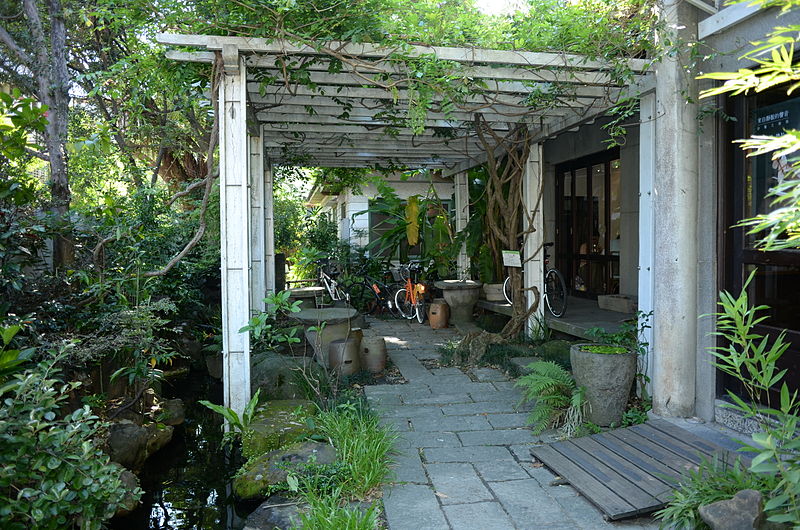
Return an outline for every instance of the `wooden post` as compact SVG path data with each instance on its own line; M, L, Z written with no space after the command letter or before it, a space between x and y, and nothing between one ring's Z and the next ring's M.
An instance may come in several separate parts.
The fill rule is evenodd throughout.
M264 203L264 219L265 241L264 251L265 267L265 285L267 293L274 293L276 289L275 256L274 217L273 204L274 206L274 170L267 160L263 167Z
M250 302L252 311L265 311L264 298L267 292L266 277L266 237L265 222L266 218L265 211L265 177L263 155L263 140L262 135L249 137L250 157L250 230L251 234L250 245L251 278L250 291Z
M523 202L526 214L523 220L523 229L526 234L523 250L523 286L525 290L528 308L534 303L534 293L529 289L535 285L538 289L541 297L544 288L543 265L544 222L542 202L543 178L542 155L542 145L538 143L531 146L528 158L525 165L523 179ZM528 333L535 331L536 321L532 318L528 323ZM537 313L532 316L537 317L543 310L542 301L540 297L540 305ZM529 225L532 217L533 226Z
M654 181L656 158L656 136L655 132L656 118L656 93L652 91L641 96L640 103L639 185L639 220L638 227L639 231L638 282L638 310L646 314L653 310L654 294L654 282L653 269L655 250L655 224L653 212L654 208ZM653 341L652 327L643 331L645 341L652 346ZM647 359L646 375L652 380L654 364L651 359Z
M248 333L239 333L240 329L247 324L250 317L250 230L249 207L250 202L248 160L247 152L248 144L246 121L246 71L244 60L239 58L237 63L233 61L233 50L226 50L225 73L219 90L220 106L220 227L221 253L223 358L224 405L241 414L250 398L250 346Z
M454 175L455 200L455 224L456 232L460 233L466 229L469 217L469 206L468 175L468 171L463 171ZM459 278L468 278L470 265L470 261L466 251L466 246L462 243L457 259L457 274Z

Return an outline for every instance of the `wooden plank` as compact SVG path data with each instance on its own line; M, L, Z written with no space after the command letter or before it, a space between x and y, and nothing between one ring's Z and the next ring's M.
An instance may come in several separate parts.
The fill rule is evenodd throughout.
M663 503L651 495L616 471L606 463L599 460L580 446L572 441L566 441L552 444L552 447L566 458L579 466L582 470L603 483L616 494L637 509L646 509ZM577 482L566 477L572 485L577 487ZM609 514L612 518L615 514Z
M690 432L662 419L648 420L647 424L675 438L677 438L711 456L722 454L732 462L738 458L745 462L749 462L750 458L745 455L720 446L710 441L699 437Z
M604 484L590 475L553 448L552 444L532 448L531 453L556 473L570 481L574 488L610 517L614 514L620 518L638 513L638 509L616 494Z
M715 34L726 30L734 26L743 22L757 14L760 10L762 6L751 3L744 2L726 7L715 14L703 20L698 23L698 39L701 40Z
M673 486L682 477L682 473L666 465L644 452L637 446L628 443L607 433L591 437L604 447L617 454L620 455L639 468L647 472L662 482L669 486Z
M597 439L603 437L603 434L574 439L574 444L615 470L653 498L662 503L668 500L672 487L636 465L625 457L616 454L599 443Z
M642 452L682 474L691 469L696 469L700 459L690 460L677 455L644 437L628 429L620 429L615 431L610 431L608 434L621 440L635 447L639 447Z
M641 424L630 427L630 430L673 452L675 454L681 456L686 459L696 461L699 463L704 459L710 458L713 454L706 454L701 451L682 441L660 431L647 424Z

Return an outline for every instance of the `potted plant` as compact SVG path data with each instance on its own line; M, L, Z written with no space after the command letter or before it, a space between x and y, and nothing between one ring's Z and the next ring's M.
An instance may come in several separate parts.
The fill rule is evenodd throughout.
M634 379L640 377L642 395L643 399L647 399L645 388L646 376L638 368L638 361L644 359L647 349L647 343L642 340L642 333L648 326L649 315L640 312L634 320L624 323L616 333L610 333L600 328L592 328L587 333L597 342L588 344L574 344L570 350L570 359L575 380L578 386L583 386L586 390L585 397L589 404L588 421L601 426L619 425L630 397Z

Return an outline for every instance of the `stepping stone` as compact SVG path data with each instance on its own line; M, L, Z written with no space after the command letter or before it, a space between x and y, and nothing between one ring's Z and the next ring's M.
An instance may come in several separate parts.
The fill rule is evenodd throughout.
M483 382L504 381L508 381L508 377L503 373L499 370L492 368L475 368L471 371L479 381Z
M426 485L406 484L390 486L384 489L383 504L387 519L392 530L446 529L450 527L447 522L431 487Z
M495 502L480 502L480 503L445 506L444 510L453 529L507 530L514 528L513 522L505 512L499 503Z
M471 503L480 501L493 500L492 494L484 485L471 464L465 463L442 463L440 464L429 464L425 466L435 489L443 505L467 503Z

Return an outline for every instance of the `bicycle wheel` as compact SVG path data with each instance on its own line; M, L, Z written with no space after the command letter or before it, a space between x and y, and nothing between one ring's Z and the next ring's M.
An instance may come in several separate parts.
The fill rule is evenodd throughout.
M410 319L414 317L414 307L410 299L407 295L407 290L404 288L400 288L395 294L395 305L397 310L401 316L407 319Z
M418 322L421 324L425 321L427 317L426 310L426 305L423 297L420 296L417 301L414 305L414 313Z
M396 293L400 286L396 284L383 285L382 300L392 317L397 318L402 318L403 316L398 309L396 301L395 302Z
M549 269L545 276L545 302L549 310L553 316L558 317L563 316L566 310L567 302L567 291L565 282L560 272L555 269Z
M511 278L510 276L505 279L503 286L503 293L504 297L508 304L513 304L513 294L511 288Z
M350 305L362 313L369 315L373 315L377 313L382 305L378 295L371 286L365 283L358 283L351 286L348 290Z

